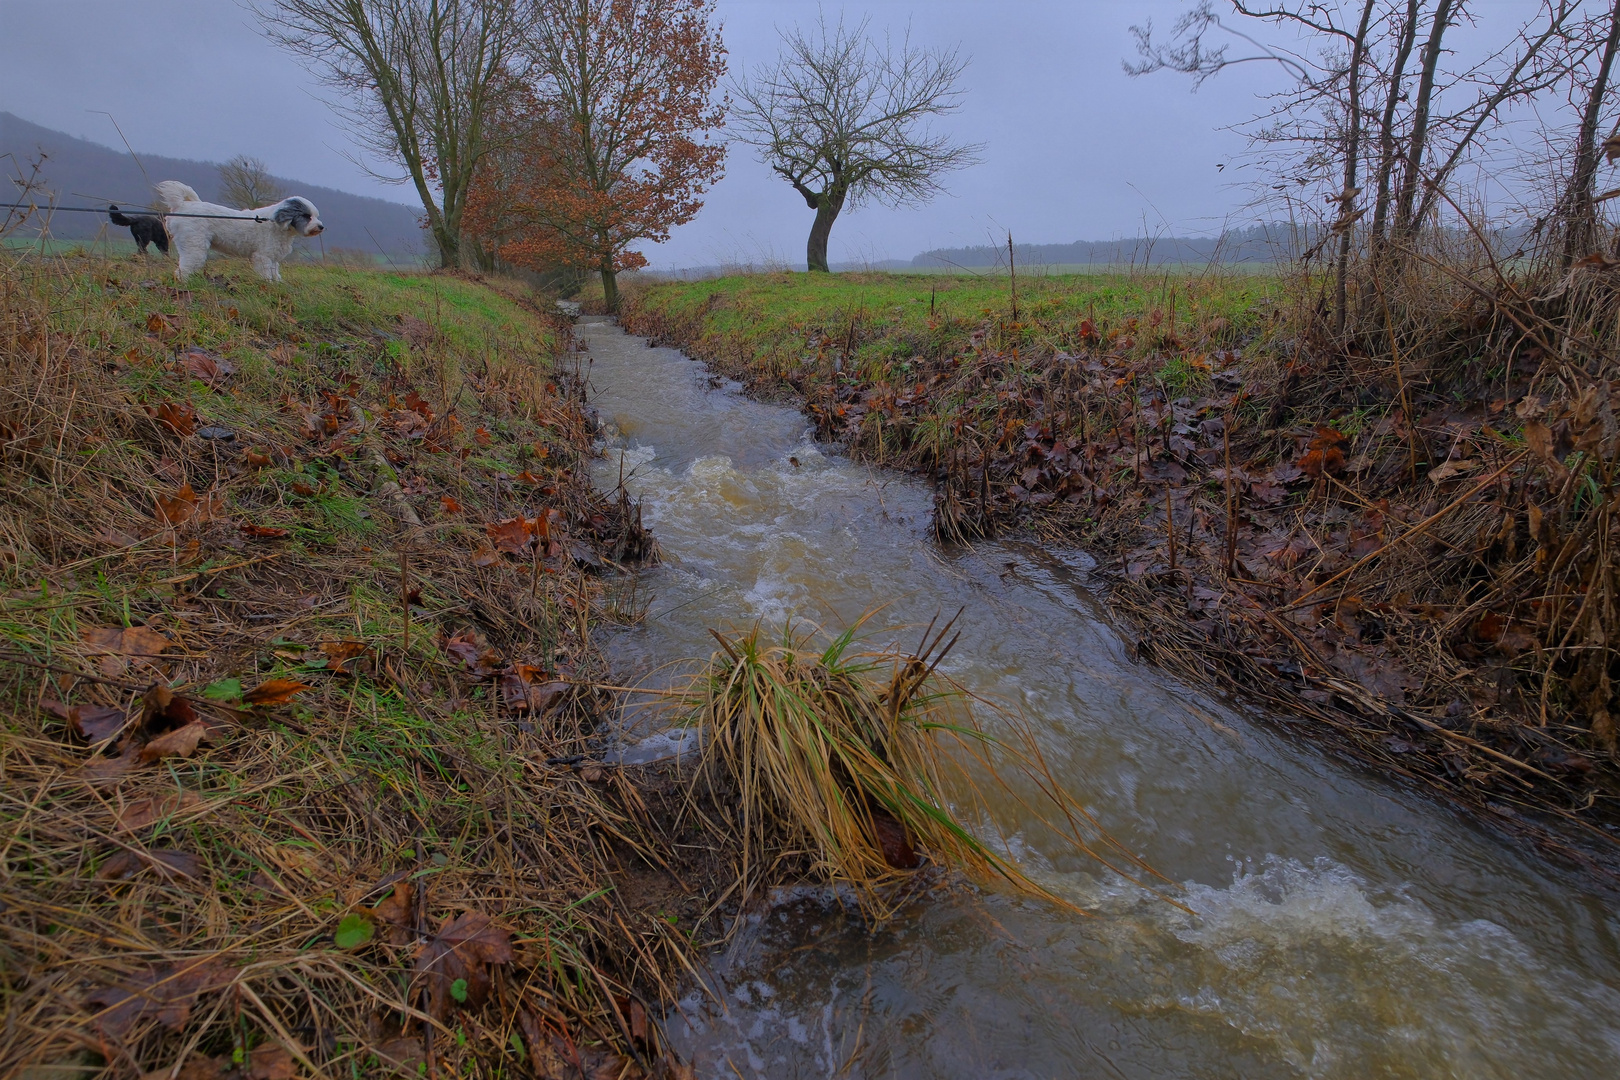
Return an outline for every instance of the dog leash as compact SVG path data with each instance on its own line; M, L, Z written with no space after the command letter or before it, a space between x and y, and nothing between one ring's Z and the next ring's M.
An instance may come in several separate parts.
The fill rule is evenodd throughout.
M272 221L270 217L258 216L197 214L193 213L141 210L125 210L121 209L117 212L136 217L177 217L262 222ZM33 212L49 213L60 212L80 212L106 215L112 212L107 208L87 207L43 206L33 203L0 203L0 208L23 209Z

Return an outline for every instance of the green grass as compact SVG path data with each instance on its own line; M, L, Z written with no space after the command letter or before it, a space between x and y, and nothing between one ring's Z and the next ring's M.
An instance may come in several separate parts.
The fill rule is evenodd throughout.
M1019 277L1015 314L1011 281L1004 275L852 273L840 274L769 273L686 282L655 282L633 289L632 310L693 328L697 336L725 342L726 362L740 360L783 375L807 355L842 353L853 339L854 351L845 369L850 376L881 381L905 373L910 358L950 356L973 347L976 332L991 331L998 346L1029 351L1078 350L1095 338L1126 343L1133 351L1194 345L1217 348L1257 333L1281 293L1281 282L1272 274L1162 270L1151 273L1111 271Z

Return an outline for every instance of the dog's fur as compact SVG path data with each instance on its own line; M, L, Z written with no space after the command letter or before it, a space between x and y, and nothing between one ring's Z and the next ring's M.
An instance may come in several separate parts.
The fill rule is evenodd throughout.
M193 189L179 181L164 181L156 185L160 200L170 213L164 220L177 249L179 261L177 276L182 282L206 264L210 249L248 258L257 273L266 280L281 281L279 264L289 256L295 236L312 237L325 230L314 204L301 197L290 197L272 205L251 210L240 210L202 201Z
M122 213L116 205L110 205L109 210L109 218L112 224L129 228L141 254L146 256L148 245L155 245L161 253L167 255L169 248L169 238L162 221L156 216L140 214L128 215Z

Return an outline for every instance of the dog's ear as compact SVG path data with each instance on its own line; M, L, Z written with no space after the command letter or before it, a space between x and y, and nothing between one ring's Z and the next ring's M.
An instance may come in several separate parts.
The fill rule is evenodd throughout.
M312 215L306 205L299 199L286 199L277 209L271 217L274 222L292 229L301 233L311 219Z

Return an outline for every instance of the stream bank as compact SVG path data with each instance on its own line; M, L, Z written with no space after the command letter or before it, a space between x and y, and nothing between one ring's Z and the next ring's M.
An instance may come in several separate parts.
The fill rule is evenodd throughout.
M1500 840L1410 789L1334 760L1225 702L1133 661L1096 595L1101 582L1090 558L1006 537L942 550L932 536L933 495L923 482L830 452L798 410L754 400L675 349L649 346L602 319L579 324L607 449L594 474L603 489L625 483L659 539L665 562L638 575L648 615L604 641L625 681L713 650L708 627L803 619L837 627L886 602L872 633L912 640L933 615L963 609L963 638L945 666L970 689L1031 716L1058 779L1120 840L1182 886L1191 917L1028 842L1014 845L1020 864L1093 917L999 894L952 890L923 898L876 931L853 914L806 894L754 914L711 968L715 1001L696 991L669 1018L671 1042L706 1076L852 1075L857 1076L1449 1077L1598 1075L1620 1068L1620 923L1590 882ZM1023 810L1015 789L996 808L998 822L1017 836Z
M1386 361L1306 346L1310 314L1296 283L1239 276L1097 275L1022 281L1010 312L983 282L935 276L774 274L651 284L627 293L625 326L685 349L765 399L798 401L819 437L857 459L921 475L933 484L932 529L947 543L1011 535L1053 550L1077 545L1096 555L1113 609L1131 620L1140 658L1291 719L1284 729L1435 793L1552 856L1613 883L1620 881L1620 775L1611 712L1620 675L1609 626L1620 493L1611 464L1620 445L1612 384L1587 378L1566 394L1534 351L1456 331L1514 373L1509 396L1473 361L1407 356L1404 382Z

